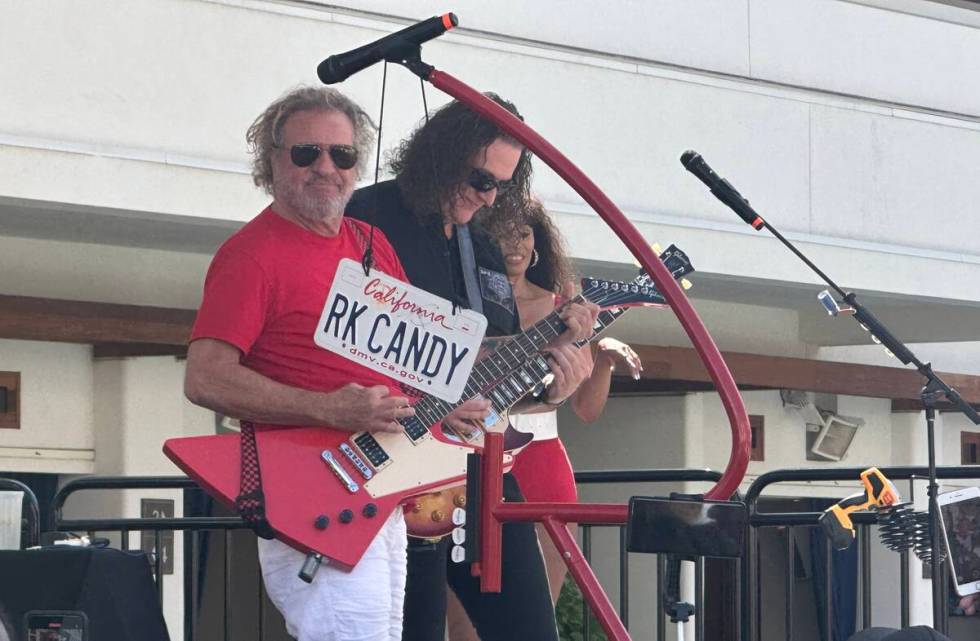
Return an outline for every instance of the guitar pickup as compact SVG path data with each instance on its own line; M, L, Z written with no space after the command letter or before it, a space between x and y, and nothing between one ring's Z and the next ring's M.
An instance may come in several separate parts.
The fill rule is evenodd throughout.
M328 450L324 450L320 455L323 460L331 470L340 480L351 494L355 493L361 488L341 465L339 460Z
M369 432L363 432L353 437L353 443L375 470L379 471L385 466L390 463L390 458L385 450Z
M339 446L341 451L366 480L370 480L374 475L374 473L371 469L357 453L347 443L343 443Z

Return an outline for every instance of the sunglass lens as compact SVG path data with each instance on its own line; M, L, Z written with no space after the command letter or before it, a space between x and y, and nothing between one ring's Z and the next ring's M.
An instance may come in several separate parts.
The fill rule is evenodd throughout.
M294 165L298 167L307 167L311 165L316 161L320 154L320 149L315 145L294 145L290 151L290 156Z
M352 168L357 164L358 158L357 150L353 146L345 145L332 145L329 150L330 157L338 168L346 170Z
M497 181L490 175L486 172L475 169L471 173L468 179L468 184L478 192L483 193L488 192L497 187Z

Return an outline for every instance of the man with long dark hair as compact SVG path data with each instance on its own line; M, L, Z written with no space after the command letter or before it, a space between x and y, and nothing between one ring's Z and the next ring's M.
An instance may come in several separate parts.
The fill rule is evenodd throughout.
M515 335L520 329L516 306L499 250L487 236L467 225L479 209L490 206L497 200L514 200L514 211L529 197L530 155L518 142L461 103L452 102L437 111L398 147L390 164L396 179L356 191L347 214L378 225L393 246L411 283L462 306L480 311L488 318L487 336ZM434 543L415 539L410 543L405 608L404 641L444 641L447 581L463 604L483 641L526 639L558 641L545 571L532 524L510 524L503 527L503 589L500 595L483 595L467 564L452 564L448 559L448 541ZM541 397L541 404L560 405L590 373L589 365L570 343L590 335L598 309L591 305L569 305L561 314L568 328L560 342L548 349L555 380ZM523 500L517 483L510 474L504 476L504 494L508 501ZM519 117L514 105L490 93L490 98Z

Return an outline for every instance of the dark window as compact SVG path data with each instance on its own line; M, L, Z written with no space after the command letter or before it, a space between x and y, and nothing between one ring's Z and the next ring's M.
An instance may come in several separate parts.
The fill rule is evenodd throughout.
M975 432L961 431L961 465L973 465L980 464L980 433Z
M20 425L19 399L20 377L19 372L0 372L0 429L19 429Z
M764 416L760 415L749 415L751 435L751 439L750 460L757 461L764 461Z

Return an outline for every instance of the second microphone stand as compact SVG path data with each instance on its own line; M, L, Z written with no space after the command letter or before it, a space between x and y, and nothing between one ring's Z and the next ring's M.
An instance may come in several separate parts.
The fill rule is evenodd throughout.
M871 313L869 309L858 302L856 293L843 290L775 228L761 217L729 182L719 177L696 152L688 151L681 156L682 164L708 186L716 197L732 209L747 223L757 230L766 229L809 267L837 293L846 306L840 306L827 291L818 297L832 315L843 313L851 315L878 342L905 365L912 364L926 380L919 394L925 411L927 431L929 526L932 553L930 559L932 581L933 627L942 633L946 632L942 579L940 573L943 543L939 528L938 495L935 455L935 409L937 402L944 398L964 414L975 424L980 425L980 414L933 371L931 364L920 360Z

